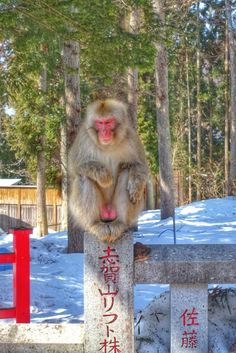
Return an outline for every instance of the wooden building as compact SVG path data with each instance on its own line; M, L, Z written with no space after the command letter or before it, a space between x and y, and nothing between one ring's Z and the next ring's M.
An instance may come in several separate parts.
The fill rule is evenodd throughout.
M0 186L0 228L7 232L10 227L19 227L28 226L35 227L36 225L37 214L36 199L36 186L14 185L9 186ZM61 198L59 190L55 189L48 189L46 192L46 199L48 219L49 228L56 230L60 230L61 216Z

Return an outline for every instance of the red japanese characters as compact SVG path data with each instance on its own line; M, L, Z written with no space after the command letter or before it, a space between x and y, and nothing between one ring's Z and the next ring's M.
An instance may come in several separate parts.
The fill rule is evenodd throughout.
M119 262L119 256L116 251L116 249L109 246L107 248L103 250L104 254L105 255L99 256L100 268L103 274L103 279L104 289L99 288L98 290L100 294L104 311L103 315L104 331L104 339L100 343L99 351L103 353L122 353L122 350L120 348L120 337L118 340L113 324L120 319L116 311L116 297L119 291L119 290L116 284L118 283L120 267Z
M192 310L187 309L182 313L180 317L182 320L182 325L184 329L182 336L181 348L193 348L193 349L198 347L198 343L197 328L199 326L198 317L198 313L195 307L193 307Z

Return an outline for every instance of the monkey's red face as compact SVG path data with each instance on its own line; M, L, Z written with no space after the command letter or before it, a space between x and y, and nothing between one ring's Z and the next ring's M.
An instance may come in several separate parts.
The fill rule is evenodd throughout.
M113 116L111 116L106 117L100 117L95 119L95 127L98 133L98 138L100 143L103 144L109 144L113 139L114 132L116 125L116 118Z

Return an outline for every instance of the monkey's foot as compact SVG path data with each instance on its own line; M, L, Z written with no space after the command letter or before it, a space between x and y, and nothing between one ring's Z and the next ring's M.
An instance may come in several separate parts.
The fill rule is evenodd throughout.
M106 242L114 242L122 237L123 234L126 228L124 224L117 220L113 220L115 221L110 221L106 222L100 221L95 222L90 228L89 231L93 234L100 240Z
M111 231L110 242L114 242L121 238L122 237L124 232L127 228L122 222L116 219L117 220L115 220L109 224L110 229Z

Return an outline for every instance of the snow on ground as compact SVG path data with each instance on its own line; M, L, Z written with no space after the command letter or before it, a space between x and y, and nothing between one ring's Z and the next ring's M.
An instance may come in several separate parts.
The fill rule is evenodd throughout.
M83 321L83 255L79 254L66 254L67 239L67 235L65 231L60 233L53 233L43 238L38 238L32 235L31 238L31 259L30 270L31 274L30 278L31 286L31 322L35 323L42 322L78 322ZM0 274L0 307L12 306L12 275L11 271L2 271ZM11 249L12 235L9 234L0 238L0 247Z
M50 234L42 239L33 235L31 237L31 323L48 322L83 322L83 254L66 254L67 236L65 232ZM211 243L226 244L236 244L236 197L228 197L221 199L214 199L197 202L176 209L176 230L177 244L207 244ZM171 218L161 221L159 210L143 212L139 219L139 229L134 238L134 242L139 241L145 244L173 244L173 222ZM148 305L155 305L152 300L168 289L168 285L136 285L135 290L135 312L138 313ZM12 306L12 271L0 271L0 307ZM12 236L1 234L0 239L0 246L12 250ZM147 349L139 352L153 352Z

